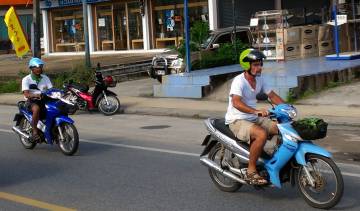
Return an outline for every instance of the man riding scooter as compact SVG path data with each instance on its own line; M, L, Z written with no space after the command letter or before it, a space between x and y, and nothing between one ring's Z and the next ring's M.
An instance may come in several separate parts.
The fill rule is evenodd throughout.
M273 104L279 104L284 103L284 100L280 97L267 85L265 80L261 75L263 63L265 56L262 52L254 49L247 49L240 54L240 64L244 71L244 72L233 79L229 95L229 104L225 118L226 122L230 129L238 139L249 143L250 147L250 151L249 162L247 170L247 177L252 185L264 185L269 182L263 177L259 175L256 169L256 163L262 152L268 136L278 135L278 129L276 123L268 118L268 111L264 109L256 110L256 95L261 92L267 94Z
M43 74L43 67L45 63L41 59L33 57L29 62L28 66L31 73L22 79L22 91L27 102L29 108L32 112L32 136L29 141L35 142L40 140L40 137L38 131L37 125L40 118L41 111L43 112L45 105L41 98L41 92L48 89L52 88L53 86L50 80L47 76Z

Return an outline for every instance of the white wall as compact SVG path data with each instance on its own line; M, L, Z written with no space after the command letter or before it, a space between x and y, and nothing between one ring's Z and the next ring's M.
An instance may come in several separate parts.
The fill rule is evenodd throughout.
M43 38L44 52L45 54L49 54L50 48L50 44L49 40L50 40L49 34L49 30L48 15L48 11L46 10L42 10L42 17L43 33Z
M145 0L145 6L144 8L145 14L142 18L143 37L143 44L144 50L149 50L150 48L150 29L149 25L150 25L149 21L149 17L150 15L148 11L149 7L148 9L149 4L148 0Z
M209 24L210 30L214 30L219 28L218 17L218 0L208 0L209 14Z

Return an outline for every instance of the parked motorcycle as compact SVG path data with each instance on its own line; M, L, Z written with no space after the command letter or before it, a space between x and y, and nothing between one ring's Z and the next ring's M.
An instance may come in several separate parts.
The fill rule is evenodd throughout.
M268 179L269 184L264 187L274 187L281 188L283 183L290 182L293 186L296 184L301 195L308 204L313 207L323 209L328 209L336 205L342 198L344 187L343 179L339 169L332 159L330 153L324 149L316 145L312 141L305 138L301 131L294 127L293 121L297 114L296 108L291 105L285 104L281 104L269 109L270 118L277 121L279 130L279 142L273 154L269 155L264 152L257 162L257 169L260 175ZM225 123L225 119L210 119L205 120L206 127L209 132L202 144L205 148L201 155L200 159L201 163L209 168L210 177L214 183L220 190L228 192L233 192L239 189L243 185L250 185L249 180L245 177L249 159L249 145L245 142L239 141L233 134ZM326 137L327 123L325 127L321 129L319 137L313 137L314 139ZM267 96L260 95L257 100L267 100ZM254 186L257 188L261 188L265 186Z
M63 86L65 90L65 98L76 105L78 109L92 111L98 109L105 115L112 115L118 112L120 108L120 102L116 94L108 89L108 87L115 87L117 83L114 77L110 76L103 77L102 73L99 71L95 71L95 87L93 91L89 93L89 86L76 83L72 82L66 83ZM71 115L75 113L77 109L76 109L71 112Z
M42 97L45 102L46 112L45 110L45 115L41 114L37 127L39 130L39 134L41 138L38 143L44 143L52 145L54 143L58 144L63 154L70 156L77 152L79 144L79 138L77 130L72 119L68 117L68 110L75 105L63 98L64 93L60 90L56 89L50 89L42 93ZM19 113L15 114L14 121L17 123L12 127L13 131L19 135L22 145L27 149L32 149L36 146L37 142L29 141L32 134L32 128L31 124L32 120L32 113L29 109L29 107L25 101L20 101L18 103Z

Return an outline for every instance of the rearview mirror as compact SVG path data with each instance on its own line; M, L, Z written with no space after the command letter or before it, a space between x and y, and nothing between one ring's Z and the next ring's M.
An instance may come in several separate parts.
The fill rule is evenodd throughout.
M256 99L260 101L267 101L268 99L268 95L265 95L267 94L260 92L262 93L260 93L256 95Z
M220 47L220 45L218 44L213 44L212 47L214 49L216 49Z

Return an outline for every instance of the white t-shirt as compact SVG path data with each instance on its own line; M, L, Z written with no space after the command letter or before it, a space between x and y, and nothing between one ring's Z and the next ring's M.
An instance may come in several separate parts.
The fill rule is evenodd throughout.
M41 74L41 79L38 84L35 80L32 79L31 74L28 75L22 79L22 91L24 91L28 90L30 94L40 94L42 90L43 91L52 88L53 86L49 78L45 75ZM30 89L34 86L35 86L39 89Z
M231 87L229 95L229 103L226 115L225 116L225 123L228 124L232 123L237 120L241 119L255 122L258 117L254 114L246 113L240 111L233 106L232 101L232 95L236 95L240 96L243 103L250 107L255 109L257 101L256 96L259 92L260 93L262 89L264 93L269 94L272 90L265 82L264 78L261 76L256 78L256 89L254 90L246 79L244 72L234 78Z

